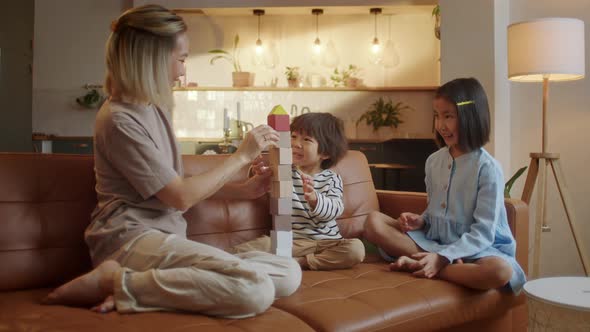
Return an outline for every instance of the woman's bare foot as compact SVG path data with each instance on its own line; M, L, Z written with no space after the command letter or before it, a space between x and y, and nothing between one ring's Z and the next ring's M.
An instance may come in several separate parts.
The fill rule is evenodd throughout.
M115 310L115 303L114 299L112 295L109 295L102 303L98 305L91 308L91 312L92 311L100 313L107 313L111 311Z
M413 272L421 269L423 267L422 266L418 261L406 256L401 256L394 262L389 265L390 271L396 271Z
M115 261L110 260L104 262L93 270L57 288L41 301L45 304L60 304L76 306L92 306L104 300L109 296L113 294L113 286L114 274L122 267Z

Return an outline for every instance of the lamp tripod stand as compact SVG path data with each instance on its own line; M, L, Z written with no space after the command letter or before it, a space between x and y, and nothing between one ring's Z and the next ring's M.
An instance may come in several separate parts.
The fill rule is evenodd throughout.
M547 178L548 166L550 166L562 201L571 232L573 236L577 251L582 263L586 276L590 276L590 265L588 257L588 250L584 249L584 245L578 238L577 227L574 214L572 201L565 181L565 177L559 161L559 154L546 152L547 144L547 122L548 78L544 76L543 81L542 147L542 153L530 153L531 160L521 200L529 204L535 186L535 182L538 181L537 194L536 216L534 234L534 248L533 271L532 275L534 279L539 276L540 247L541 247L541 231L546 232L551 230L547 224L546 215L547 191Z

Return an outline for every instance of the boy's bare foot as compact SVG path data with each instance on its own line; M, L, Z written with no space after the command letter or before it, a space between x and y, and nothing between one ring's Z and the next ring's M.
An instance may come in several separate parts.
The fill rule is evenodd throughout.
M294 257L294 258L301 267L302 270L305 270L309 269L309 265L308 265L306 257Z
M413 272L421 269L423 267L422 266L418 261L406 256L401 256L394 262L389 265L390 271L396 271Z
M104 262L93 270L57 288L41 301L45 304L60 304L76 306L91 306L106 300L107 297L113 294L113 284L114 274L122 267L115 261L110 260Z

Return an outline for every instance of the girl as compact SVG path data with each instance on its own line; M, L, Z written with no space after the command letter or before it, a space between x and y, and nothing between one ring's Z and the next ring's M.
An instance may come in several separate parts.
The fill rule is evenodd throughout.
M172 85L184 72L184 62L188 55L188 41L185 22L171 11L159 6L147 5L124 12L113 25L106 47L107 76L105 87L110 96L97 115L95 129L95 166L98 203L85 234L95 269L53 291L44 301L49 304L96 305L93 310L105 312L115 309L122 313L161 310L181 310L226 317L242 317L264 312L276 297L292 294L300 283L301 269L295 260L259 252L255 252L234 256L222 250L186 239L186 223L181 213L206 197L226 198L255 198L265 194L265 178L261 175L241 184L226 184L232 176L245 167L269 145L276 145L279 135L269 126L260 126L249 132L237 152L216 168L184 179L181 159L171 125L170 112L173 106Z
M429 205L422 215L405 212L396 220L378 212L370 214L366 223L365 238L378 245L384 258L392 262L389 269L409 271L419 277L433 278L437 277L475 289L486 289L499 288L507 285L515 292L519 292L525 280L524 272L515 260L516 243L508 226L503 194L503 176L500 165L482 146L489 141L490 127L490 118L486 93L475 78L455 79L438 88L433 104L437 142L443 147L426 160L426 185Z

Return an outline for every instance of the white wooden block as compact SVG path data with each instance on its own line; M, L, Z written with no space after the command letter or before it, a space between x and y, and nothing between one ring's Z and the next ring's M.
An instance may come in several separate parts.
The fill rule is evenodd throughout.
M281 148L291 148L291 133L290 131L287 131L283 132L278 132L280 137L280 139L278 143L280 149Z
M273 230L276 231L292 231L291 215L273 215Z
M276 254L281 251L288 252L292 252L292 247L293 239L291 230L287 232L281 231L270 231L271 239L271 251Z
M292 257L292 248L275 248L277 249L273 250L273 254L278 256L285 257Z
M291 197L285 198L272 198L271 196L270 201L270 214L273 215L289 215L289 217L292 213L292 199Z
M279 198L292 197L293 195L293 182L294 181L291 180L287 181L272 181L271 186L271 198Z
M292 164L292 149L290 148L280 148L272 147L270 148L269 149L269 162L271 166L278 165Z
M274 165L273 169L273 173L272 180L275 181L292 181L292 167L289 163L284 165Z
M292 231L276 231L272 230L270 231L271 239L271 247L281 247L288 248L286 247L292 248L293 236Z

